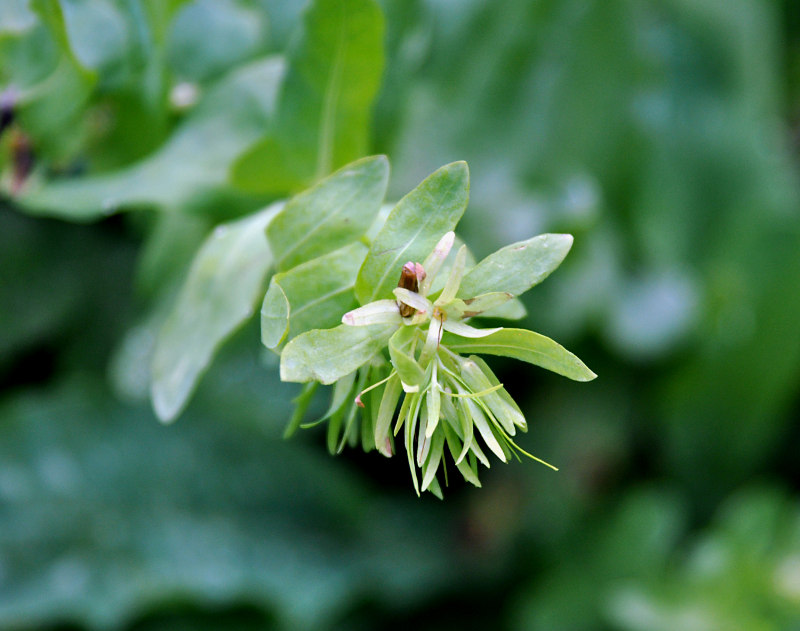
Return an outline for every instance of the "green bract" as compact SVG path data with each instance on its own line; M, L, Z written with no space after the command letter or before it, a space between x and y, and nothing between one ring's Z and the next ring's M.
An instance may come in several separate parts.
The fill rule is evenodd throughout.
M546 234L507 246L475 264L465 245L455 248L456 237L453 231L467 204L469 183L468 167L462 161L438 169L393 208L367 247L344 238L336 243L340 248L330 253L330 243L319 246L323 254L274 275L262 309L262 337L265 344L276 351L282 343L280 368L282 380L307 383L287 434L297 427L318 383L334 386L330 408L319 421L328 421L328 445L333 453L360 440L364 449L392 456L401 431L415 491L428 490L441 497L439 471L447 453L464 479L479 487L478 463L490 466L487 450L504 462L520 452L543 463L517 446L512 437L528 428L523 413L479 354L503 355L532 363L577 381L588 381L596 377L577 357L547 337L524 329L474 327L472 319L487 315L503 318L520 317L525 312L515 297L542 281L563 261L573 242L572 235ZM352 188L351 206L379 207L386 182L379 186L381 197L369 205L370 187L352 186L344 179L353 166L341 170L301 196L303 203L289 202L266 231L269 238L277 233L276 225L315 225L315 221L325 222L334 235L344 234L333 216L319 218L319 209L326 206L322 191ZM373 159L356 163L364 174L378 164ZM291 249L291 244L271 244L272 252ZM342 314L335 307L349 304L354 306Z

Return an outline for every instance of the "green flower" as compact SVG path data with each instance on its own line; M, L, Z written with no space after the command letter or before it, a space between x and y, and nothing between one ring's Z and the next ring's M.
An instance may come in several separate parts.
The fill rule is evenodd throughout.
M348 443L392 457L402 436L415 490L441 494L441 482L447 482L449 460L467 481L479 486L479 465L490 466L490 453L504 461L524 453L513 441L517 432L527 430L524 415L480 355L504 355L531 363L582 382L596 377L576 356L548 338L528 330L512 328L480 328L474 324L482 318L519 319L526 313L517 297L546 278L562 261L573 244L571 235L545 234L510 245L476 263L464 245L453 254L455 236L453 232L467 205L470 178L466 163L458 162L439 168L396 204L386 216L378 214L389 171L386 160L376 156L349 165L289 201L268 225L267 236L279 270L272 278L261 308L263 344L279 354L281 380L306 383L286 435L301 427L327 421L328 449L339 454ZM333 386L328 411L314 423L302 425L303 416L319 384ZM325 239L312 244L313 234Z
M347 329L364 331L366 336L353 339L371 349L374 342L388 349L388 357L377 349L353 372L337 382L329 414L319 420L330 420L336 439L329 444L339 452L347 440L369 433L367 443L389 458L394 454L394 439L401 431L416 493L428 490L441 497L438 475L448 452L457 470L468 481L479 487L478 465L490 466L487 450L504 462L520 453L555 468L523 450L512 440L517 431L527 431L524 415L486 363L474 354L464 358L463 352L510 355L557 371L576 380L588 380L595 376L576 357L546 337L520 329L474 327L466 321L497 310L515 297L510 289L526 289L551 271L528 267L529 282L501 282L497 273L515 268L511 263L530 258L531 252L554 250L559 263L572 243L570 235L544 235L499 252L466 273L467 249L461 245L450 266L443 287L436 284L456 238L452 230L443 236L422 264L410 260L402 267L399 286L393 289L394 299L379 299L345 313L337 330L345 335L316 332L346 351ZM291 342L284 352L282 366L288 372L297 353ZM472 289L503 288L467 297L462 290L465 283ZM356 418L360 411L362 429L357 433Z

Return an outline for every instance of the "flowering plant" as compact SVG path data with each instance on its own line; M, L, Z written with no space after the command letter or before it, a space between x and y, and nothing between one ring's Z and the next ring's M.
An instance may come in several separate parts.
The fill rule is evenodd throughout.
M519 452L544 463L520 448L513 439L517 431L527 430L523 413L479 354L503 355L529 362L582 382L596 377L576 356L545 336L520 328L475 328L473 319L484 317L516 319L526 312L516 297L544 279L562 262L573 242L571 235L545 234L503 248L476 264L464 244L456 250L454 228L467 204L468 171L465 163L454 163L439 169L399 202L368 234L369 246L356 239L339 248L274 275L262 307L262 341L281 354L280 371L282 380L307 383L287 433L291 434L299 425L318 384L334 385L329 410L318 422L328 421L328 448L335 453L360 440L365 450L375 449L389 458L395 453L395 438L401 431L416 493L427 490L441 497L439 471L448 451L456 468L466 480L480 487L477 464L490 465L485 448L504 462ZM290 203L270 222L266 234L281 258L296 257L308 237L304 232L299 245L287 247L282 235L312 229L297 220L308 221L309 199L329 199L341 183L361 177L367 182L382 163L377 157L348 166ZM346 212L353 213L360 195L350 194ZM370 186L363 182L354 188L359 192ZM339 226L352 226L350 219Z

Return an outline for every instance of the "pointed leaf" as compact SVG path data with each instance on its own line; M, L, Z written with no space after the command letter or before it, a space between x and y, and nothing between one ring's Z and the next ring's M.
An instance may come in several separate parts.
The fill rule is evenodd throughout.
M419 286L419 293L425 297L432 286L443 263L449 254L454 243L455 239L455 233L449 230L440 240L423 262L423 268L426 273L426 277Z
M518 405L504 387L501 387L495 392L502 400L507 409L506 411L513 423L523 431L527 431L527 424L524 415ZM471 355L468 360L475 362L480 367L483 374L488 379L491 386L497 386L502 384L484 360L476 355Z
M475 328L463 322L455 320L444 320L444 330L459 336L469 338L483 338L502 330L502 328L481 329Z
M480 315L484 312L498 307L510 301L513 297L510 293L504 292L492 292L464 300L460 299L452 300L443 308L449 318L465 319Z
M434 434L433 438L428 438L431 442L428 455L423 468L423 477L421 489L423 491L427 490L431 483L434 479L441 460L445 440L444 433L441 431Z
M518 298L512 298L512 299L498 306L476 315L476 317L483 318L493 318L511 320L518 320L524 318L527 314L526 308Z
M455 162L438 169L401 200L390 213L384 225L372 243L356 282L356 295L360 303L364 304L380 298L390 298L396 285L403 264L408 261L418 262L425 259L444 233L454 229L467 206L469 187L469 172L465 162Z
M520 418L515 408L508 405L497 391L492 391L482 395L480 399L488 408L500 424L505 432L512 436L516 433L515 425L521 421L524 425L524 417ZM481 365L471 359L461 362L461 376L473 392L485 391L497 385L490 380L488 376L483 373Z
M389 166L385 156L374 156L359 160L346 166L309 189L293 197L267 229L267 236L276 259L276 265L280 271L289 269L301 263L338 249L363 237L377 216L384 198L388 180Z
M261 311L262 343L273 350L286 340L306 331L317 328L322 329L334 326L341 321L341 314L354 306L355 300L352 290L356 275L367 250L362 243L353 243L338 250L312 260L272 277L269 288L264 298Z
M272 261L268 245L263 233L265 227L280 208L274 205L260 212L231 223L218 226L207 239L196 255L185 283L172 310L166 319L156 342L152 366L151 396L156 413L163 422L173 420L184 406L219 345L237 328L253 314L255 304L263 290L264 279Z
M431 386L427 393L426 398L428 422L425 435L429 438L435 430L439 422L441 406L441 393L437 381L437 365L435 361L432 365L432 371Z
M314 0L304 13L301 30L296 34L288 56L288 70L279 103L276 121L267 137L250 148L236 163L233 170L233 180L238 186L254 192L275 193L301 189L316 179L365 154L368 146L368 131L372 103L379 86L384 64L383 45L384 22L381 10L373 0Z
M387 382L381 399L374 431L375 444L377 448L385 457L392 457L392 445L390 433L390 426L402 389L399 376L394 375Z
M485 415L478 404L471 399L464 399L474 424L489 449L503 462L508 462L505 453L494 434Z
M282 381L301 382L315 380L327 385L332 383L363 365L385 346L396 327L389 325L378 325L359 327L341 325L331 329L308 331L292 339L284 348L281 355L280 372Z
M481 261L464 276L458 296L467 298L488 292L508 292L515 296L520 295L543 280L560 265L572 246L573 238L570 234L544 234L505 247L490 255Z
M465 338L446 333L441 342L454 352L463 354L470 353L500 355L515 358L541 367L577 381L590 381L597 376L577 357L551 339L532 331L521 329L504 328L489 336L476 339Z
M415 358L412 349L416 334L416 328L401 326L392 336L389 340L389 351L392 363L397 371L406 392L417 392L424 379L424 372Z
M393 291L394 295L403 303L415 309L420 314L431 314L432 310L432 303L428 300L419 294L404 288L397 287Z
M440 295L436 301L436 305L444 305L451 301L456 297L464 272L466 260L467 249L464 244L458 251L446 283Z

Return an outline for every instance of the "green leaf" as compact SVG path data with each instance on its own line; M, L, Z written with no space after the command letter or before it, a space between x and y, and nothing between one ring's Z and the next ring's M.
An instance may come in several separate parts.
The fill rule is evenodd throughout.
M270 115L284 69L282 59L272 57L240 68L220 81L158 151L140 162L116 172L81 178L63 179L30 187L17 201L30 214L53 216L76 221L88 221L97 219L122 209L141 206L158 206L171 208L215 201L213 195L222 191L231 194L227 185L227 171L231 162L265 126Z
M29 0L5 0L0 6L0 35L13 34L19 34L31 28L37 21L36 15L29 9Z
M120 10L110 0L93 0L89 2L82 0L59 0L65 29L69 44L76 58L84 68L108 71L114 66L122 63L127 53L130 44L127 24Z
M464 300L460 299L456 299L450 302L443 307L448 318L452 318L465 319L481 315L486 311L492 310L503 305L512 299L511 294L506 292L492 292Z
M153 359L151 393L154 408L159 418L164 422L173 420L183 408L217 348L231 333L253 314L254 306L263 288L264 279L272 260L263 230L279 210L280 205L272 205L263 211L234 222L218 226L207 239L196 255L187 278L172 310L166 319L157 340Z
M543 280L560 265L572 246L573 236L566 234L544 234L505 247L485 258L467 273L463 278L458 295L467 298L489 292L506 292L518 296Z
M454 229L467 206L469 190L469 172L466 162L456 162L439 168L399 202L390 213L384 225L372 243L368 254L359 273L355 289L357 298L362 305L377 299L391 297L403 264L408 261L423 261L445 233Z
M181 80L204 81L251 57L263 47L267 34L266 16L263 12L231 0L196 0L181 8L170 26L166 56L172 70Z
M255 192L282 192L301 189L308 184L366 153L371 106L378 89L383 69L383 16L377 4L371 0L315 0L304 14L303 25L288 56L289 68L272 132L248 150L234 165L233 180L240 187Z
M389 378L383 391L374 430L374 440L376 447L385 457L392 457L392 442L390 432L390 427L402 390L400 379L398 375L394 374Z
M385 156L374 156L359 160L346 166L309 189L292 198L268 227L267 234L279 270L283 271L306 261L337 249L363 237L377 216L384 198L389 176L389 163Z
M366 246L360 243L353 243L338 250L312 260L272 277L269 288L264 298L261 311L261 338L264 345L272 349L278 347L282 342L308 330L329 328L341 322L342 314L355 305L353 287L358 270L367 250Z
M590 381L597 376L581 360L551 339L532 331L521 329L504 328L497 332L483 338L464 338L447 333L443 335L442 344L454 352L464 354L469 353L498 355L512 357L541 367L577 381Z
M494 393L500 397L505 407L505 413L508 414L512 422L523 431L527 431L527 424L523 413L517 404L505 388L501 387ZM475 355L471 355L468 359L479 366L483 374L489 380L489 386L499 386L501 383L489 366L483 359Z
M341 325L335 328L321 330L317 329L306 332L292 339L283 350L281 356L280 373L282 381L303 382L315 380L327 385L332 383L363 365L385 346L396 327L391 325L380 325L356 327Z
M516 406L509 406L497 390L482 395L480 399L488 408L508 435L514 436L516 432L515 425L525 426L525 418L517 412ZM483 366L471 359L461 362L461 376L473 392L480 392L488 390L499 383L494 383L483 371Z
M405 392L417 392L425 377L425 373L416 360L413 353L413 343L416 338L417 326L401 326L391 337L388 344L391 361L400 376Z

